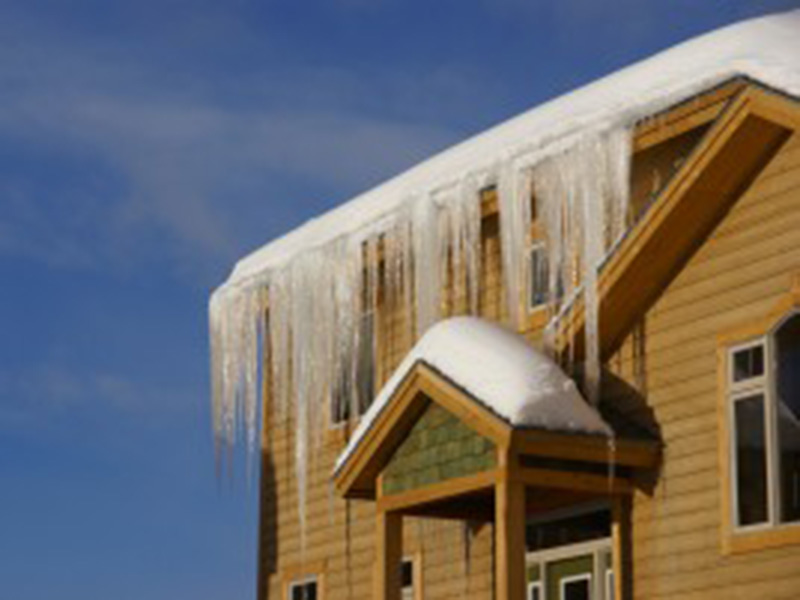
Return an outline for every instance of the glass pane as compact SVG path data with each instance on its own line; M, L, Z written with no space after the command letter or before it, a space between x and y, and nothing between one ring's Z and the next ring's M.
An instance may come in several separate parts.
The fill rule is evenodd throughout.
M778 435L780 502L780 518L782 522L800 521L800 315L796 315L785 322L775 334L777 371L776 376Z
M531 249L530 264L531 269L530 276L531 287L530 290L530 306L533 308L547 303L548 278L548 262L545 248L542 244Z
M305 595L304 596L304 600L316 600L317 596L317 586L315 582L312 582L305 585L304 588Z
M528 600L541 600L541 588L539 584L531 584L529 588Z
M562 600L590 600L590 579L589 577L576 580L562 582Z
M767 521L767 468L765 446L765 424L763 395L759 394L734 401L734 423L736 471L736 491L738 502L737 522L741 527Z
M615 600L615 584L614 575L613 571L609 570L606 573L606 600Z
M317 594L316 582L312 581L307 583L291 585L291 600L316 600Z
M372 402L374 395L375 358L374 353L374 320L372 311L362 315L360 326L357 369L358 403L361 414L365 412Z
M410 560L406 560L402 562L401 571L401 588L410 588L413 584L413 562Z
M735 383L750 378L762 376L764 373L764 348L762 344L734 352L733 357L733 379Z

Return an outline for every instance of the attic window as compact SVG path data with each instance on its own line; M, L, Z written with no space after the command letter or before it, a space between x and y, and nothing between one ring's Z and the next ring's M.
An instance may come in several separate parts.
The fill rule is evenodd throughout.
M528 306L530 310L538 308L546 304L548 300L549 269L546 245L543 241L536 241L530 246L529 261L529 275Z
M375 379L375 314L373 310L368 310L362 314L359 326L357 356L354 377L345 372L341 373L339 382L331 396L331 424L335 426L341 425L350 419L353 406L357 407L357 417L363 415L369 407L374 397Z

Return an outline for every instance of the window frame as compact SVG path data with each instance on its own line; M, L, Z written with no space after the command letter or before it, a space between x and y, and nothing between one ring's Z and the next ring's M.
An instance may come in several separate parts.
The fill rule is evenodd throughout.
M730 464L729 491L732 506L731 525L736 533L768 529L774 527L775 471L774 466L775 454L774 395L771 390L775 381L769 376L772 354L771 333L730 347L727 352L726 371L727 421ZM738 467L737 442L738 433L735 421L735 408L737 402L757 396L761 395L763 404L766 469L766 519L761 522L745 525L739 524ZM737 353L759 347L763 350L763 369L760 375L737 381L734 376L735 362L734 357Z
M544 600L543 595L543 587L541 579L536 581L527 582L526 595L527 600L532 600L532 591L536 590L538 594L537 596L537 600Z
M325 600L326 595L325 590L325 583L327 567L327 561L324 560L313 563L307 564L298 564L290 566L281 570L279 576L281 584L280 588L282 600L292 600L292 592L295 587L313 582L316 584L316 588L317 600Z
M792 545L800 545L800 521L780 522L780 495L779 450L775 364L775 333L788 320L800 314L800 275L795 275L789 292L781 296L772 309L762 316L717 334L719 450L721 506L720 547L723 556ZM734 406L735 400L762 393L764 398L765 437L767 468L767 521L755 524L739 526L736 472L736 436L734 418ZM733 357L735 352L759 345L764 346L764 362L763 375L738 382L733 382Z
M288 582L287 595L287 600L293 600L293 593L296 588L305 586L313 583L315 585L317 600L320 596L320 586L318 577L315 575L310 575L299 579Z
M581 581L585 581L588 583L589 597L593 597L594 581L593 573L589 572L563 577L559 579L559 594L561 599L566 598L565 588L568 584Z
M541 583L540 600L550 599L547 590L548 575L551 564L562 560L584 556L592 556L593 567L590 572L568 576L557 579L559 592L562 593L562 582L579 578L588 577L590 581L590 595L596 600L606 600L606 573L614 570L604 567L602 557L606 552L613 560L615 543L613 536L594 539L589 541L563 545L545 549L526 552L526 570L533 565L539 565L539 580L527 582L526 592L532 584Z
M546 242L542 239L535 239L528 245L527 260L527 275L526 298L526 308L529 313L534 313L547 307L549 303L548 290L546 289L541 293L542 297L541 302L535 303L534 302L536 296L534 288L535 280L533 269L534 254L538 253L548 266L549 271L548 257L547 256L548 250Z
M412 570L411 597L415 600L423 600L422 569L422 556L421 552L416 552L416 553L402 556L401 566L406 563L410 563ZM403 593L407 588L402 586L402 580L401 583L401 598L404 598Z
M337 394L342 393L337 385L333 385L328 402L328 432L333 435L333 439L339 442L343 442L352 424L353 428L368 410L375 396L379 380L378 366L379 362L379 340L377 307L371 307L362 311L359 317L359 332L357 338L357 346L354 350L358 364L356 368L356 379L358 379L358 372L362 369L360 365L361 355L368 343L371 375L371 392L361 391L359 381L355 381L355 390L349 391L360 396L363 393L370 394L370 402L363 403L359 397L359 412L354 416L347 414L343 416L335 414L335 398ZM364 342L364 330L370 330L369 340Z

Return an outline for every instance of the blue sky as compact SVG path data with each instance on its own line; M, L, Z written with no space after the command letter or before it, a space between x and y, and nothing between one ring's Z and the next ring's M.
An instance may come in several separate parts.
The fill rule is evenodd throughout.
M745 17L796 7L800 0L426 0L232 0L88 1L6 0L0 4L0 464L0 597L19 600L99 598L212 600L255 597L256 497L245 481L241 459L232 481L216 481L209 418L206 307L208 292L223 280L237 256L444 147L536 104L689 37Z

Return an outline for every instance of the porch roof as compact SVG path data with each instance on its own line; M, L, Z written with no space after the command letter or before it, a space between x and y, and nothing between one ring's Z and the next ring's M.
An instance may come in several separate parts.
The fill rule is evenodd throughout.
M339 472L395 397L399 388L416 366L423 364L463 392L464 397L486 409L511 428L530 427L549 431L570 432L608 436L613 434L612 430L595 409L582 398L574 383L555 362L529 345L523 337L507 330L498 324L474 317L455 317L435 324L415 345L379 393L336 462L335 473Z

